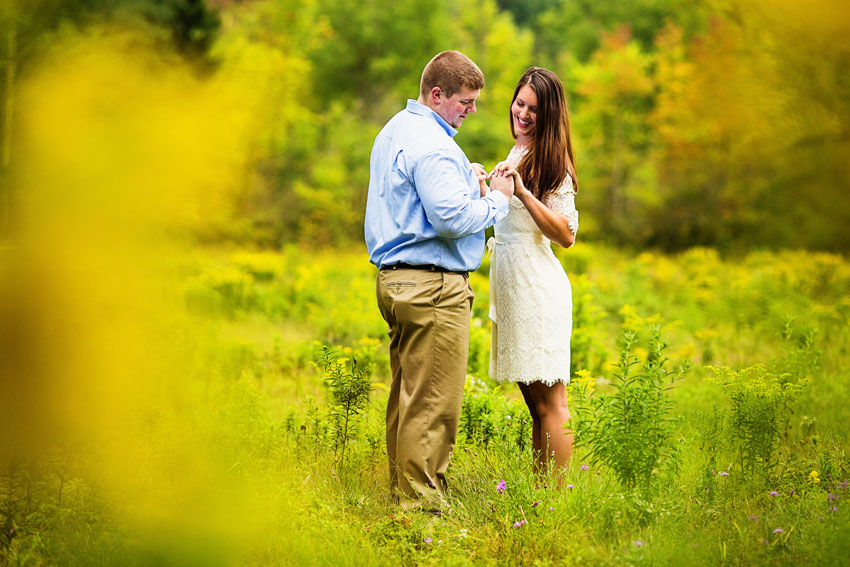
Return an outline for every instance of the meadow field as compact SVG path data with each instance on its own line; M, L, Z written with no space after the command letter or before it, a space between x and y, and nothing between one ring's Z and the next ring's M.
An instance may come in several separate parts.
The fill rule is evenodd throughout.
M75 377L72 390L86 392L86 416L65 414L39 427L39 452L19 453L0 477L0 560L6 565L87 564L134 565L651 565L843 565L848 561L848 431L845 408L850 397L850 329L850 264L840 256L806 252L756 252L729 260L704 247L675 255L629 253L582 242L559 254L573 284L575 318L571 407L580 445L562 485L532 475L528 416L515 388L498 386L487 377L489 345L487 261L470 279L475 292L469 366L459 440L450 470L451 509L440 518L400 510L389 501L382 419L389 377L385 326L374 303L374 270L361 250L194 248L181 257L167 276L170 305L124 307L95 318L85 312L88 330L72 329L75 345L98 357L62 371ZM145 353L128 346L152 331L139 324L137 308L159 323ZM65 316L85 308L83 294L64 297ZM157 359L146 367L115 372L114 364L134 366ZM138 290L124 290L113 297L141 299ZM94 288L113 288L123 280L115 276Z
M0 565L217 566L391 566L849 565L850 349L850 43L850 12L839 0L640 0L393 0L13 0L0 3ZM515 387L501 387L489 379L488 260L469 278L475 291L468 368L458 442L449 472L450 506L440 518L401 510L389 499L383 418L390 375L386 331L375 301L375 268L368 263L362 237L371 143L386 121L417 95L422 67L436 52L457 48L478 62L487 80L474 114L455 139L470 159L492 169L514 143L506 121L517 79L530 65L550 68L564 82L575 148L581 224L574 248L555 251L572 281L574 310L570 405L577 450L565 476L533 476L528 412Z

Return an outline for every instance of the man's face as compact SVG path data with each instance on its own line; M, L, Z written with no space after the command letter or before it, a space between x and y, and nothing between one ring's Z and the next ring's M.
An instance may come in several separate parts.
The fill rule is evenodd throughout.
M480 96L480 89L464 89L455 93L450 97L446 97L442 92L437 105L436 112L449 124L454 128L458 129L467 115L476 112L475 100Z

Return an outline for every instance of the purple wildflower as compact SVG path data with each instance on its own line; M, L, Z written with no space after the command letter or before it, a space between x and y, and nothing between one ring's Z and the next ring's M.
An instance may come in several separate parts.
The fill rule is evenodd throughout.
M839 489L843 489L842 490L846 489L848 483L847 479L840 484L838 485Z
M718 476L723 476L721 477L729 476L729 473L725 471L720 471L722 472L718 473Z
M758 517L754 515L749 515L747 516L748 520L751 520L755 522L758 522Z
M640 540L634 540L632 544L636 547L642 547L646 543Z
M840 495L834 494L830 492L829 494L828 492L828 501L831 502L832 502L840 498Z
M774 497L779 496L779 494L778 492L774 490L769 492L769 495Z
M498 484L496 489L500 494L505 492L506 488L506 482L503 478Z
M513 528L518 528L525 524L526 524L526 520L523 519L523 520L515 522L513 525Z
M794 490L796 489L791 489L790 496L794 496L796 491Z
M832 506L829 508L830 512L834 513L838 510L836 506Z
M582 470L589 470L589 469L588 465L584 464L579 468Z
M554 507L550 506L549 509L550 511L554 511Z
M532 504L532 507L536 507L539 506L539 503L540 502L536 501Z
M572 490L574 487L574 485L572 484L568 484L566 488L570 490Z
M426 543L431 543L433 541L431 537L428 537L423 540L425 544Z
M780 534L785 533L785 530L781 528L775 528L772 533L775 534Z

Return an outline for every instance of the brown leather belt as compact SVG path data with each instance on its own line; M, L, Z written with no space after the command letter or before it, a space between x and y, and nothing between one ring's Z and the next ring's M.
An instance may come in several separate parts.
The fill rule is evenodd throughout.
M468 277L469 273L468 271L460 271L450 270L441 266L431 265L412 265L404 263L396 263L398 264L389 265L382 267L381 270L388 270L407 269L422 270L434 272L449 273L453 273L463 275L464 277Z

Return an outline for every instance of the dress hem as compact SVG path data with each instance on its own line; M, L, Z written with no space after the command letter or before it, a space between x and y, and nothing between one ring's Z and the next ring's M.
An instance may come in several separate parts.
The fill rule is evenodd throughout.
M537 382L541 382L549 387L559 382L568 385L572 379L568 378L564 379L562 378L558 378L549 380L540 378L522 379L501 379L493 378L494 381L501 383L522 383L528 385Z

